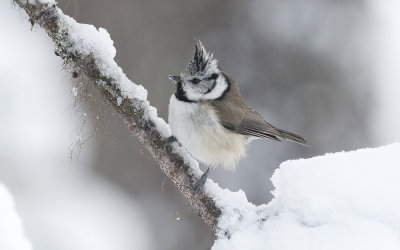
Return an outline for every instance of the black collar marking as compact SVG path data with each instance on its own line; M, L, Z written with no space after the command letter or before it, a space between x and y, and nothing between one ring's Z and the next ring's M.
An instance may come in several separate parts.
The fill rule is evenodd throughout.
M175 97L179 100L185 102L191 103L195 103L197 101L189 100L186 95L186 94L183 89L182 84L183 83L179 82L177 84L177 89L175 93Z
M208 94L209 93L215 88L216 84L217 81L215 79L214 82L211 88L207 90L204 94Z
M208 94L209 93L215 88L217 82L217 78L218 79L220 75L218 73L214 73L208 78L206 79L209 80L214 80L214 82L211 88L207 90L204 94Z
M178 100L189 103L197 103L197 101L189 100L186 95L186 94L183 89L182 84L183 83L179 82L177 84L177 89L175 93L175 96ZM228 77L227 78L225 74L223 74L223 76L225 79L227 83L227 87L221 95L221 96L215 99L216 100L222 100L229 91L230 91L231 83ZM205 94L209 93L215 88L216 82L216 78L214 84Z
M231 84L230 80L223 72L223 75L226 81L227 85L227 87L221 95L221 96L215 99L216 100L222 100L225 96L230 90Z

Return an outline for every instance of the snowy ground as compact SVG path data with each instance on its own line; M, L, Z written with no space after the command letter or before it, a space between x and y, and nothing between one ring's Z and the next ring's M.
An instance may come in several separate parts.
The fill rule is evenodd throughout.
M316 157L309 159L295 160L284 162L271 178L275 187L273 200L263 208L255 209L250 206L243 207L242 218L237 223L241 228L230 228L230 238L222 236L211 249L216 250L262 249L275 250L331 250L379 249L392 250L400 249L400 154L400 143L373 149L363 149L347 153L343 152ZM233 216L231 215L223 219L231 221Z
M11 195L7 189L1 184L0 185L0 233L1 237L0 244L0 249L9 250L31 250L32 248L30 241L25 238L24 234L21 219L17 214L15 210L15 204L13 199Z

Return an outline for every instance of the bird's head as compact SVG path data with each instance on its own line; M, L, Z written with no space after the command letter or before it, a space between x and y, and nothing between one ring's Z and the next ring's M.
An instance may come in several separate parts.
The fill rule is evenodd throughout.
M213 54L206 51L201 41L197 40L195 44L195 53L192 60L188 64L184 70L180 75L170 75L169 78L177 83L177 91L175 95L179 99L181 98L183 101L196 102L203 100L211 100L220 98L228 88L229 84L223 72L219 69L217 60L213 58Z

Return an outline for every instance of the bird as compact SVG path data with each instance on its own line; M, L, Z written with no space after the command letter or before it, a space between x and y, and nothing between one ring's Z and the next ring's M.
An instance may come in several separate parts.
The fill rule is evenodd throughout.
M168 120L172 134L185 149L197 160L209 166L206 172L208 174L209 169L220 166L228 170L234 170L239 160L245 156L248 143L254 139L265 138L277 141L285 139L307 146L307 141L302 137L296 134L276 127L265 121L262 116L251 107L240 94L238 85L234 79L222 70L212 53L208 53L200 40L195 40L195 55L189 62L183 72L178 75L169 75L169 79L176 83L176 92L170 97Z

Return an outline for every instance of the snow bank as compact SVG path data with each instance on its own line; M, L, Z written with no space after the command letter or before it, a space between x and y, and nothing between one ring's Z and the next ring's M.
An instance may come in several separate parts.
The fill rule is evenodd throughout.
M20 219L15 210L14 201L11 195L5 187L0 183L0 249L9 250L28 250L32 249L31 244L25 237L23 231L22 223Z
M232 214L221 218L220 225L222 229L212 249L217 250L228 249L233 250L237 249L300 250L361 249L366 250L371 249L400 250L400 143L373 149L363 149L347 153L343 152L306 159L289 161L282 163L279 169L273 174L272 181L275 187L273 192L274 198L268 205L257 207L242 206L241 220L236 222L236 227L232 226ZM228 229L223 227L230 224Z

